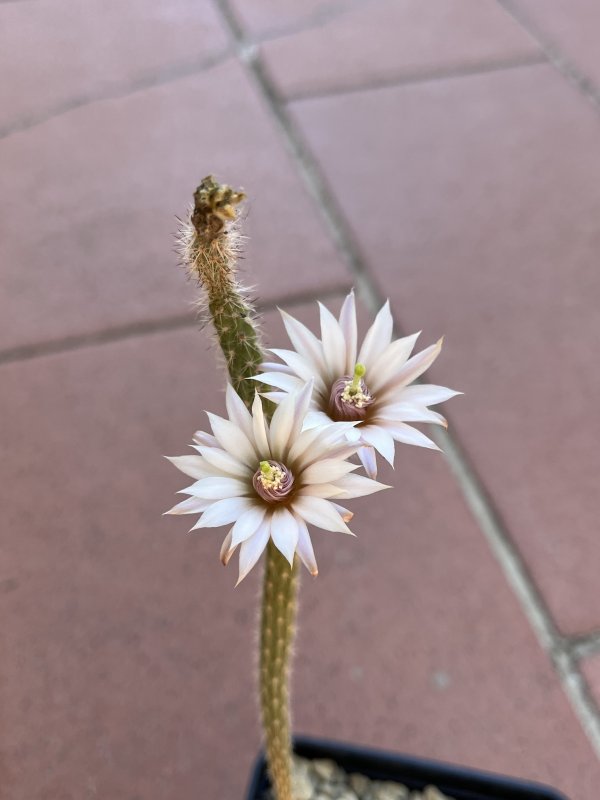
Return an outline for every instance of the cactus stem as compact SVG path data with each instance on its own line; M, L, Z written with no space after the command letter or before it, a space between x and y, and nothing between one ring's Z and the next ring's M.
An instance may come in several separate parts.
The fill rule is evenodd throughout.
M194 194L194 204L187 223L183 225L179 240L181 257L189 273L205 290L208 314L212 319L232 385L247 406L251 407L257 389L262 390L259 383L247 379L256 375L263 360L258 327L252 306L236 280L235 273L240 238L236 225L236 208L245 196L242 191L236 191L208 176L201 183ZM291 743L288 680L296 610L297 564L292 568L270 540L267 548L261 616L259 681L260 687L260 701L268 766L276 800L292 800L291 777ZM275 470L267 461L260 464L262 473L272 478ZM273 404L265 403L265 412L269 417Z

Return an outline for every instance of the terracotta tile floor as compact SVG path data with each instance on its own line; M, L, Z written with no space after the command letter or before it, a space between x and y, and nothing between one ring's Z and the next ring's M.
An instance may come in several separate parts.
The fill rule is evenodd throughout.
M161 517L182 481L161 455L181 452L207 409L222 409L224 397L206 331L198 332L192 308L194 292L177 267L172 234L198 180L209 171L246 188L251 199L245 224L249 239L242 271L263 303L270 342L285 340L274 305L286 306L314 325L317 295L337 309L348 286L358 286L364 324L388 295L399 330L423 329L427 343L446 333L445 350L431 377L467 391L448 406L452 436L442 442L448 456L404 447L398 451L393 494L356 503L356 541L315 534L321 576L303 580L299 648L294 680L297 730L468 764L552 783L574 800L597 800L600 783L600 607L599 378L600 298L600 64L592 35L600 15L592 0L574 0L567 15L556 0L209 0L76 2L72 0L6 0L0 3L0 164L0 259L4 287L0 300L0 500L4 518L0 575L2 610L0 797L10 800L164 800L240 798L260 739L255 719L253 646L259 571L234 591L235 571L218 565L219 534L187 535L185 521Z

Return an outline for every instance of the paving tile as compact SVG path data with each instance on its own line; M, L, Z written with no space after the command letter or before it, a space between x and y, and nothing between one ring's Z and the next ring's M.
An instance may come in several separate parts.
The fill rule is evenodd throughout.
M356 0L254 0L250 3L240 0L230 0L229 4L239 25L251 36L262 35L272 35L289 29L320 24L322 20L344 13L356 5Z
M597 44L597 34L600 23L600 7L595 0L572 0L567 4L557 0L512 0L512 4L520 17L548 42L570 61L588 78L595 83L596 88L600 87L600 55Z
M0 315L0 349L186 312L191 308L190 291L174 252L175 214L183 214L198 181L209 172L247 189L252 198L244 229L250 238L245 253L267 298L347 283L346 274L268 114L241 67L233 61L205 73L166 84L119 99L93 103L0 141L4 191L0 200L0 253L5 282Z
M192 330L144 337L0 367L0 414L12 424L3 426L0 483L5 518L2 566L4 657L0 662L0 689L4 718L0 746L8 771L3 784L13 800L95 797L162 799L166 797L240 797L259 738L255 719L253 646L258 570L234 591L235 565L225 571L216 561L220 537L215 531L188 536L185 521L161 517L183 479L160 455L178 453L202 419L201 408L222 409L222 392L205 339ZM596 800L600 768L517 604L467 511L439 453L403 448L393 477L399 488L375 502L356 502L355 539L317 532L315 540L321 571L318 580L303 579L299 657L295 673L296 729L439 757L546 780L567 789L572 800ZM281 323L269 319L272 341L282 340ZM314 310L299 315L313 320Z
M159 0L150 4L139 0L89 0L84 4L71 0L37 0L33 3L12 2L0 6L0 72L11 77L0 87L0 131L48 115L65 105L79 104L100 94L126 91L128 85L177 69L187 68L225 51L229 45L227 33L212 2L199 3L188 0Z
M598 117L549 66L537 66L491 74L296 103L293 111L354 229L354 233L383 293L391 295L395 312L406 330L424 329L427 343L446 333L446 349L432 377L467 392L451 409L457 432L517 544L563 632L587 632L600 625L600 599L597 582L600 546L597 534L600 501L594 485L600 470L600 420L595 409L600 390L600 373L594 368L600 323L597 299L600 295L597 255L600 245L600 153Z
M433 0L425 4L419 0L386 0L382 2L358 5L345 14L333 18L321 25L265 43L261 49L270 73L285 97L335 91L447 70L468 69L474 66L539 58L541 54L534 40L493 0Z

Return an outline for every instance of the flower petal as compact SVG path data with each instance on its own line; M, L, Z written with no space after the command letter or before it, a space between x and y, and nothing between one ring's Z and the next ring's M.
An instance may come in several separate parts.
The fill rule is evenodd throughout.
M331 503L327 500L322 498L305 496L296 496L292 502L292 508L295 514L302 517L306 523L312 524L325 530L337 531L353 535Z
M354 513L349 510L343 506L339 505L338 503L332 502L332 505L335 509L340 515L343 521L346 523L350 522L354 518Z
M229 419L233 423L241 429L248 439L252 439L252 422L251 415L244 403L232 386L229 383L226 388L226 407Z
M320 384L320 389L325 392L325 383L321 375L315 372L314 365L304 359L295 351L283 349L271 349L271 351L285 362L291 370L291 373L295 375L305 382L314 379Z
M322 345L316 336L305 326L286 312L280 309L280 313L289 338L295 350L306 360L312 363L315 369L315 373L323 374L325 367Z
M289 395L279 403L273 415L270 426L269 435L269 442L272 455L274 459L283 460L284 456L288 449L288 445L294 422L294 417L296 402L295 393Z
M213 500L219 500L246 496L250 491L249 482L227 477L218 476L204 478L197 481L191 486L184 490L180 490L180 493L185 493L197 497Z
M249 498L241 498L226 498L212 503L202 515L192 530L210 527L217 527L228 524L235 521L243 513L253 506L253 500Z
M419 430L409 425L402 423L398 423L397 425L388 427L387 430L393 437L396 441L440 451L439 446Z
M303 381L295 375L288 374L277 372L265 372L250 379L258 381L264 384L280 389L288 393L298 392L303 387Z
M306 415L304 425L304 430L308 430L321 426L333 425L333 420L324 412L313 408L308 411Z
M441 350L443 340L443 336L440 340L411 358L397 374L393 380L385 387L384 392L398 394L400 390L415 380L428 369L438 356ZM383 393L381 393L379 400L383 400Z
M314 462L302 472L301 477L304 484L314 484L331 483L353 471L358 468L358 465L340 459L327 458Z
M221 547L220 554L220 559L223 565L227 566L228 563L235 551L237 546L232 546L231 543L232 535L230 530L224 540Z
M263 522L252 536L241 544L239 559L239 577L236 586L243 580L259 559L269 540L271 516L267 514Z
M241 514L235 523L231 531L232 535L232 546L236 546L247 539L254 534L263 521L267 510L265 505L256 503Z
M357 325L355 301L354 290L352 290L345 299L340 312L339 323L345 341L346 349L346 359L344 373L349 375L353 374L356 362L357 346Z
M366 496L391 487L365 476L361 475L350 474L338 480L336 484L339 488L344 490L343 498L353 498ZM367 450L372 448L363 448Z
M288 442L288 450L291 445L298 437L302 431L311 402L314 386L314 380L310 378L300 392L295 394L294 414L292 426Z
M297 470L301 470L323 457L342 457L337 451L340 447L345 450L350 446L350 450L344 458L352 454L352 445L346 440L345 433L353 428L354 423L334 423L326 426L318 426L302 431L289 450L289 460Z
M392 342L382 353L372 366L366 378L370 390L376 395L380 391L385 388L388 383L394 379L405 364L412 353L420 332L409 336L403 337Z
M294 516L284 507L279 507L273 512L271 522L271 537L275 545L284 556L290 564L293 567L294 556L299 534L298 525Z
M222 473L224 477L230 477L247 478L251 468L241 462L228 452L219 448L199 447L198 449L206 462Z
M192 439L196 444L205 446L214 447L219 445L215 437L212 435L202 431L196 431L193 436Z
M192 455L172 457L166 457L175 467L185 474L197 480L201 478L207 477L213 474L212 470L208 468L205 462L200 456Z
M375 451L373 447L369 446L363 446L358 449L357 454L369 478L374 479L377 475L377 464Z
M419 405L424 406L436 405L462 393L450 389L446 387L429 384L417 384L419 385L409 386L402 390L401 401L413 402Z
M327 372L328 379L335 379L340 377L344 374L346 359L346 346L343 334L339 324L333 315L323 304L319 302L321 333L323 350Z
M374 422L385 428L387 422L421 422L441 425L447 427L446 419L440 414L427 408L410 403L401 403L392 404L385 406L378 412Z
M296 516L296 520L298 527L298 533L297 552L302 562L312 576L318 575L318 568L311 540L306 523L300 517Z
M377 425L365 425L360 428L362 441L372 445L393 467L394 457L394 440L388 431Z
M327 499L344 495L344 491L334 484L330 483L320 483L318 484L312 484L301 487L297 493L299 495L321 497Z
M380 310L366 335L359 353L358 362L363 364L367 368L367 376L371 367L375 362L379 356L389 345L391 341L393 329L393 321L390 310L389 299Z
M206 510L212 501L194 497L189 497L177 504L169 510L163 513L166 515L179 515L200 513Z
M211 426L221 448L225 450L244 463L250 466L254 465L258 459L258 455L254 446L240 428L232 422L211 413L207 412Z
M252 416L253 436L259 455L264 458L271 458L271 453L268 436L268 430L263 408L261 397L256 392L252 407Z
M290 375L294 374L293 372L287 364L282 364L278 362L262 362L260 366L261 371L268 372L279 372ZM255 377L259 378L262 376L258 375Z

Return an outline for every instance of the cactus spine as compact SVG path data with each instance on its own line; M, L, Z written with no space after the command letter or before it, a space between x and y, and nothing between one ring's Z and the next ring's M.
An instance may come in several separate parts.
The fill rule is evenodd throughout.
M251 406L258 383L246 379L257 374L263 358L258 329L252 306L246 298L235 277L235 268L240 249L236 207L246 196L218 182L211 176L206 176L194 194L194 205L180 233L180 253L189 273L205 289L208 314L213 322L232 384L247 406ZM297 564L292 568L270 540L267 549L261 615L259 672L260 700L268 766L276 800L292 800L291 777L291 743L288 680L296 610Z

